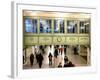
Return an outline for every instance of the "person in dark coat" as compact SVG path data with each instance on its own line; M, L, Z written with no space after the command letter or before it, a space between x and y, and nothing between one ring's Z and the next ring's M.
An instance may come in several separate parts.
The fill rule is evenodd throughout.
M33 66L34 58L34 56L32 52L30 55L30 62L31 68Z
M64 55L66 55L66 51L67 53L66 47L64 47Z
M77 52L77 47L74 47L74 55L75 55L79 54Z
M43 55L40 53L38 56L38 58L39 68L43 67L42 66L43 59Z
M70 61L69 60L68 67L74 67L75 65Z
M68 57L66 55L64 58L64 63L68 61Z
M58 68L62 68L62 66L61 61L58 66Z
M48 58L49 58L49 66L52 65L52 57L53 57L50 51Z
M68 61L64 63L64 67L69 67Z
M39 59L38 56L40 54L36 54L36 56L37 64L39 62L38 59Z
M54 57L56 57L57 59L58 53L58 49L56 48L54 52Z

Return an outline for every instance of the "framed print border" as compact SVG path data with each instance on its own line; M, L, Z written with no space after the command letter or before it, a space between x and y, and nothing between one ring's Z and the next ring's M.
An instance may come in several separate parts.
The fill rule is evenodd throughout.
M93 43L95 39L94 40L95 36L93 33L94 31L95 33L96 21L96 8L80 7L71 6L67 6L51 5L35 4L31 4L15 2L12 2L12 24L11 22L12 26L12 35L11 33L12 39L12 48L11 52L12 50L11 56L12 60L11 58L11 75L13 78L22 77L30 77L30 76L32 77L48 75L51 76L55 75L70 74L83 73L87 73L96 72L96 66L97 68L96 59L96 55L95 46L94 48L95 43ZM87 13L91 14L91 27L90 31L91 30L90 34L91 40L91 66L82 67L66 68L60 69L56 68L52 69L35 69L23 70L22 65L23 63L22 58L23 54L22 56L23 50L22 52L23 48L23 26L22 28L23 24L23 10L27 10L40 11L46 11L63 12L74 12ZM58 39L57 38L58 42L61 42L62 38Z

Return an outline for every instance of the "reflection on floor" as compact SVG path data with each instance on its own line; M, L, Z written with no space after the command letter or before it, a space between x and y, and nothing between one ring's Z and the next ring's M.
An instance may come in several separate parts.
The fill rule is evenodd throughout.
M42 68L57 68L58 64L61 62L63 67L64 63L64 52L63 52L62 56L60 52L57 58L54 58L53 56L53 62L52 66L49 66L49 62L48 55L50 51L50 47L48 46L46 49L46 54L43 55L44 59L43 61ZM69 48L66 54L69 60L70 61L74 64L76 65L74 66L87 66L87 61L82 57L81 56L72 54L71 50L69 49L71 48ZM38 62L37 64L36 59L34 55L34 62L32 68L30 65L30 60L28 57L26 62L23 66L23 68L26 69L38 69L39 67Z

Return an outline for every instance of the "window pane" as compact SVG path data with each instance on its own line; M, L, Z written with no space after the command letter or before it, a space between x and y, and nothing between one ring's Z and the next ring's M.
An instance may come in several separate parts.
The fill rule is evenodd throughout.
M32 30L33 33L37 33L37 20L35 19L33 19L32 22L33 23Z
M25 20L25 32L28 32L37 33L37 20L35 19L31 20L33 19L27 18Z
M51 20L49 19L40 19L40 33L51 33Z
M60 22L60 33L64 33L64 20L59 20Z
M59 26L59 20L54 20L54 33L59 33L59 29L60 31Z
M77 21L73 20L69 20L71 21L67 21L67 32L70 33L77 33Z
M32 20L28 18L29 19L25 19L25 32L32 32Z
M90 24L89 21L80 21L80 33L89 33L89 28Z

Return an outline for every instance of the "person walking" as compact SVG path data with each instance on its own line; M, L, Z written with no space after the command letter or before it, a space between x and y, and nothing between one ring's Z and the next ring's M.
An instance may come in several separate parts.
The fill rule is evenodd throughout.
M64 50L63 46L62 48L61 46L61 56Z
M54 56L54 65L56 68L57 64L58 60L57 62L58 51L57 47L55 47Z
M50 51L48 58L49 58L49 66L52 66L52 57L53 57Z
M64 55L66 55L67 51L67 47L65 45L64 47Z
M68 60L68 57L66 55L64 58L64 62L65 64Z
M43 59L43 55L40 53L38 56L38 58L39 68L43 67L42 66Z
M54 52L54 57L57 58L58 54L58 49L56 48Z
M77 55L77 47L74 47L74 55Z
M34 58L34 56L32 52L30 55L30 62L31 68L33 66Z

